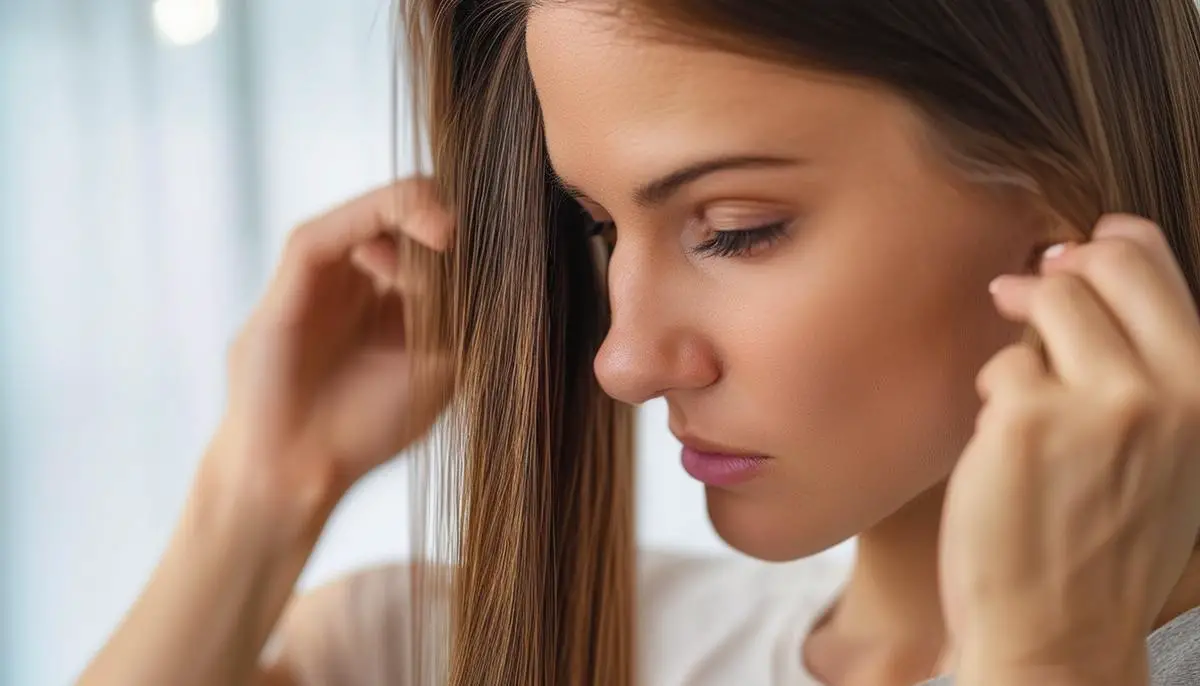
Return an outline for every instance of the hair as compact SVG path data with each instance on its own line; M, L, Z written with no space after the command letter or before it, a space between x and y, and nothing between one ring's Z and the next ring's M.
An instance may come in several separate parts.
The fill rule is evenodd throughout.
M556 0L400 0L398 17L406 33L408 66L419 123L416 139L429 145L433 172L459 221L443 284L450 315L446 332L457 363L457 399L444 428L450 454L437 456L448 497L438 522L450 573L448 623L424 638L449 648L444 660L415 659L414 683L612 686L636 680L632 410L603 395L590 368L608 324L606 295L580 211L554 182L548 166L541 116L525 53L525 24L531 6ZM1124 212L1145 216L1161 225L1196 297L1200 295L1200 18L1191 0L588 0L598 11L627 13L656 37L866 80L906 97L926 118L932 141L970 177L1019 185L1035 196L1048 212L1086 236L1103 213ZM432 607L434 594L417 583L414 602ZM425 610L414 621L430 621L435 611Z

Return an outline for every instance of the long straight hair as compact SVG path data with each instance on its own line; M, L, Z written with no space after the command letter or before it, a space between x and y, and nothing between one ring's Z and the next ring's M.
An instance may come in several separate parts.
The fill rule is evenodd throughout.
M635 682L635 577L631 409L604 397L592 375L591 363L609 323L603 280L578 207L554 184L547 162L540 110L525 54L525 23L532 5L584 1L602 16L616 12L645 26L650 36L863 79L905 96L927 119L930 141L969 177L984 183L1014 184L1028 191L1051 214L1086 235L1104 212L1130 212L1161 224L1196 296L1200 296L1200 22L1194 0L545 0L400 0L398 16L407 37L405 58L419 122L418 142L429 145L433 171L458 219L458 233L446 268L447 336L458 364L457 400L441 430L441 507L429 535L440 541L445 565L427 564L416 578L433 580L443 569L447 602L440 606L432 585L415 584L414 682L478 686L624 685ZM429 479L417 485L419 518L427 523Z

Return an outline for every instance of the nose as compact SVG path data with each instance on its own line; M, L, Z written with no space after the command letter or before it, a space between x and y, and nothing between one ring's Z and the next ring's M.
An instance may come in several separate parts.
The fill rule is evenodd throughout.
M618 260L621 251L618 247L609 263L608 276L611 322L610 329L594 361L594 371L601 386L607 394L623 402L639 404L672 391L704 388L716 382L720 375L720 365L712 345L689 315L690 306L695 307L695 298L689 298L672 283L670 272L645 260Z

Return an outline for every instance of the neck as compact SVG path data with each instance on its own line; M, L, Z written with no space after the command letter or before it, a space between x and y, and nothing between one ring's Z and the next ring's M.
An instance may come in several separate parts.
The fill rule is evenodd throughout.
M838 642L860 657L879 656L880 660L897 666L902 670L932 668L934 673L947 666L937 664L948 656L942 654L947 640L938 587L938 542L944 486L938 486L858 537L855 565L850 579L829 619L829 628ZM1198 548L1152 628L1158 628L1200 605L1200 552Z
M910 503L893 515L858 537L855 568L838 608L839 624L847 633L884 638L919 637L923 640L944 634L938 585L938 537L944 488L938 487Z
M864 658L891 665L902 672L919 673L922 679L933 669L946 642L938 585L938 536L944 487L938 486L858 537L855 565L849 581L830 619L829 629L841 643Z

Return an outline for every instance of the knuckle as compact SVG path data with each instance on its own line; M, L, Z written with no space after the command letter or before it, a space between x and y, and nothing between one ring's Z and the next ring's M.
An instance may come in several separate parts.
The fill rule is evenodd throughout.
M1013 349L1011 345L1000 350L984 364L977 376L979 380L988 380L1004 372L1007 367L1011 365L1014 354Z
M1023 342L1009 344L1004 350L1001 362L1005 365L1026 369L1032 366L1041 364L1040 358L1034 348Z
M1006 366L1005 357L1008 351L1001 351L991 358L980 370L976 376L976 388L982 392L989 391L995 387L997 379L1003 375Z
M440 206L439 191L435 182L430 178L423 176L414 176L395 181L391 186L391 192L392 202L387 204L382 208L382 212L390 216L393 211L402 216L422 207L431 206ZM389 217L395 221L399 217Z
M1160 398L1149 385L1138 380L1124 380L1109 384L1103 395L1103 401L1108 418L1115 423L1124 426L1139 424L1158 413L1162 403Z
M433 179L426 175L419 174L397 179L392 182L392 188L399 193L424 193L435 192L437 187Z
M1018 469L1025 469L1042 458L1042 447L1047 426L1049 422L1049 416L1042 404L1027 398L998 404L992 407L991 426L995 439L1002 448L997 454L997 458L1001 460L1011 468Z
M1030 371L1041 364L1036 357L1036 353L1027 345L1020 343L1016 343L1007 346L996 353L980 370L975 379L977 389L981 395L989 395L1002 386L1002 382L1028 378Z
M1056 273L1044 276L1031 293L1031 307L1037 310L1044 310L1073 302L1083 296L1082 285L1078 278L1072 275L1064 273Z
M1041 404L1030 397L1026 396L1013 399L1003 405L1001 411L1002 422L1009 431L1022 435L1032 435L1040 433L1046 421L1047 414Z
M995 386L992 375L986 369L982 371L976 376L975 383L975 387L977 395L985 399L989 398L995 395Z
M1112 213L1101 218L1097 224L1095 235L1099 238L1114 234L1139 236L1148 239L1156 239L1162 236L1162 230L1160 226L1148 218L1138 215L1123 213Z
M287 262L303 262L312 255L316 233L315 227L310 224L302 224L291 231L286 240L284 248L284 257Z
M1029 389L1028 391L1007 393L990 398L982 410L987 413L993 425L1006 431L1031 431L1038 430L1045 424L1053 409L1045 396L1045 392L1037 389Z
M1143 249L1128 240L1109 240L1088 245L1083 261L1083 267L1085 271L1096 276L1108 275L1128 270L1130 265L1144 258Z
M433 179L421 176L396 181L390 188L390 200L377 207L378 224L411 236L415 234L422 236L425 242L432 242L437 248L446 247L454 232L454 217L448 205L443 201L441 190Z

